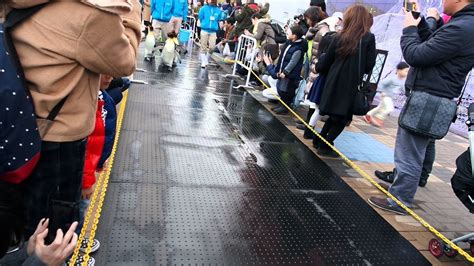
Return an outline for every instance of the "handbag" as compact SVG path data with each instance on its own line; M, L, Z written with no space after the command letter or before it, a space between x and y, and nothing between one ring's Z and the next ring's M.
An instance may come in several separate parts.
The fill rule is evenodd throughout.
M363 81L358 85L357 90L354 99L352 110L352 114L355 115L362 116L367 114L370 109L370 106L368 100L367 93L364 86L365 82ZM362 57L361 53L362 47L362 38L359 42L359 78L362 74L361 69Z
M225 57L227 56L231 56L231 54L230 47L228 43L225 43L222 55Z
M433 95L426 92L418 91L412 91L407 101L400 114L398 122L400 127L415 135L436 139L442 139L448 133L450 125L456 118L457 108L458 104L449 99ZM462 100L462 94L460 98Z
M436 139L443 139L447 134L451 124L455 122L457 118L457 108L460 104L468 84L467 81L456 103L451 99L433 95L426 92L412 90L406 102L401 111L398 122L399 126L404 129L415 135ZM415 82L417 77L415 71Z

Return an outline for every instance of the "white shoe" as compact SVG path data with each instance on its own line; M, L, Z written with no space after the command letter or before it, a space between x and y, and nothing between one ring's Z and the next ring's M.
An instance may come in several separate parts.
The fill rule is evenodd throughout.
M204 68L208 65L208 62L209 60L207 55L203 53L200 54L201 60L201 67Z
M100 245L100 243L97 239L93 239L93 243L92 244L90 253L94 253L95 252L99 249ZM89 238L85 238L82 242L80 247L80 251L85 253L86 251L87 246L89 241Z
M85 260L84 255L80 254L78 254L77 259L74 265L81 266L85 263ZM88 266L94 266L95 264L95 260L94 258L90 256L89 259L86 264ZM64 266L68 266L70 263L69 259L65 264Z

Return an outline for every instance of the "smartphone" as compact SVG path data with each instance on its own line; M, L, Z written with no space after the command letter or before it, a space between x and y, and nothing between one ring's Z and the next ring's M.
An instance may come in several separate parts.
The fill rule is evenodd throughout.
M404 0L404 7L406 11L411 12L414 18L417 19L420 17L420 12L415 11L417 10L416 2L410 2L410 0Z
M409 12L416 11L416 3L414 2L410 2L410 0L404 0L404 6L405 10Z
M78 202L72 202L54 199L50 199L48 209L48 216L50 220L49 225L48 235L46 239L46 244L50 244L55 240L57 230L61 229L64 234L68 231L71 224L75 221L79 221L79 206Z

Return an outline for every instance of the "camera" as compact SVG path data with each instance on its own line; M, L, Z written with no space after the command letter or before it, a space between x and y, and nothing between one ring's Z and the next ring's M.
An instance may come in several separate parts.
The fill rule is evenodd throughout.
M300 15L295 15L294 17L294 21L295 20L303 21L304 19L304 15L302 14L298 14Z

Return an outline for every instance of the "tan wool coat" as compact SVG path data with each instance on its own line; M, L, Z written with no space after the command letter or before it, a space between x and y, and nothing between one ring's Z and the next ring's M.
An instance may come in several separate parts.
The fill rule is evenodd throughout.
M81 2L77 1L56 1L46 4L42 9L13 29L12 38L25 74L28 88L32 95L39 124L44 123L47 116L54 106L64 98L68 97L63 107L53 123L48 133L42 139L46 141L63 142L80 140L89 136L94 127L99 85L100 73L118 77L130 75L135 69L137 50L140 38L140 17L141 7L138 0L90 0ZM40 0L24 1L9 1L2 5L0 15L4 16L12 7L21 8L48 1Z

